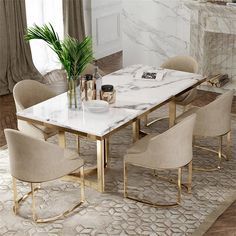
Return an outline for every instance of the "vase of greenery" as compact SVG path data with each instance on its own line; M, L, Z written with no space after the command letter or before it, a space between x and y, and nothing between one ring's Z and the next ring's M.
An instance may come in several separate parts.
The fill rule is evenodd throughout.
M80 96L78 87L80 83L79 81L81 73L83 72L87 65L89 63L93 60L92 41L91 37L85 37L83 41L81 42L74 38L67 36L64 40L60 40L58 34L54 30L51 24L47 25L39 26L35 24L34 26L27 29L27 33L24 38L28 41L34 39L39 39L45 41L49 46L57 55L64 69L66 70L67 74L69 101L69 105L71 109L73 107L78 108L80 101Z

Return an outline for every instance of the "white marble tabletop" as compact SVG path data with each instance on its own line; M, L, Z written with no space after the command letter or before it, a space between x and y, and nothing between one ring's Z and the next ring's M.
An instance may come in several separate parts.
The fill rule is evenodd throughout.
M103 84L112 84L116 90L116 103L109 106L109 111L102 113L92 113L84 109L79 110L69 108L67 93L62 94L38 104L17 113L19 119L28 119L41 122L84 133L101 137L108 134L115 129L118 128L142 114L146 111L176 95L188 88L196 84L204 78L201 75L177 71L171 70L162 70L147 66L139 65L134 65L103 77ZM142 71L157 71L160 75L158 79L154 80L149 80L141 79Z

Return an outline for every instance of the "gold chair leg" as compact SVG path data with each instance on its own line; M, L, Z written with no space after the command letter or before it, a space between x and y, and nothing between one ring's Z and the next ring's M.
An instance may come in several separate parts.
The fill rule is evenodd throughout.
M37 223L45 223L54 221L63 217L65 217L70 213L76 209L83 203L85 199L84 194L84 171L82 166L80 170L81 172L81 180L82 178L81 185L81 201L74 206L70 209L58 215L48 218L43 219L43 218L37 218L36 207L35 192L39 190L39 187L34 187L34 183L30 183L31 189L31 191L24 195L24 196L17 200L17 195L16 180L13 176L13 187L14 203L13 210L16 215L18 212L19 204L25 200L31 195L32 199L32 203L31 208L33 221Z
M34 184L32 183L31 184L32 199L32 213L33 219L36 223L37 221L36 211L35 202L35 197L34 190L35 192L34 188Z
M227 142L226 146L227 150L226 158L225 158L227 161L231 159L231 131L227 133Z
M177 203L180 204L181 202L181 197L182 183L182 168L178 168L178 192Z
M219 160L218 165L218 169L222 168L221 167L222 155L222 141L223 137L221 135L219 138L219 143L218 156Z
M17 214L19 205L17 199L17 191L16 180L13 176L12 178L13 186L13 197L14 203L13 210L15 214Z
M127 196L127 165L125 164L125 160L124 163L123 169L124 177L124 198L128 197Z
M192 161L190 161L188 165L188 193L191 193L192 191Z
M124 174L124 198L128 198L128 199L140 202L154 207L166 208L170 207L174 207L179 206L179 205L181 201L181 195L182 177L182 170L180 167L178 170L178 191L177 202L168 204L155 204L147 200L142 200L138 198L131 196L128 195L127 187L128 183L127 165L126 164L124 160L124 170L123 168Z
M214 150L209 148L196 145L194 145L194 147L204 150L214 153L216 153L218 156L218 162L217 167L209 167L203 168L195 167L192 169L199 171L213 171L220 170L221 168L222 157L225 157L223 158L227 159L227 155L223 154L222 151L223 136L219 136L218 139L219 137L219 145L218 150Z

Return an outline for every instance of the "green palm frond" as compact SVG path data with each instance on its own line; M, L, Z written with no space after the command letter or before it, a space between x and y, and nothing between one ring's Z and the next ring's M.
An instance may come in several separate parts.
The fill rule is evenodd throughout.
M92 41L91 37L87 37L81 42L74 38L68 36L61 42L58 35L54 30L53 26L51 24L47 25L39 26L35 24L34 26L27 29L27 33L24 38L28 41L34 39L39 39L45 41L48 45L57 55L64 68L67 72L68 76L69 77L73 76L75 78L83 72L87 64L93 60Z

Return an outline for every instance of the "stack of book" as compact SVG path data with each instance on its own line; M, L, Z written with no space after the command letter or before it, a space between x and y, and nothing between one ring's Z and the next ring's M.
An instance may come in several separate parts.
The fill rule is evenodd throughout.
M228 74L218 74L216 75L212 75L208 77L207 81L208 85L219 88L222 87L230 81L229 76L228 78Z

